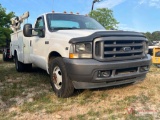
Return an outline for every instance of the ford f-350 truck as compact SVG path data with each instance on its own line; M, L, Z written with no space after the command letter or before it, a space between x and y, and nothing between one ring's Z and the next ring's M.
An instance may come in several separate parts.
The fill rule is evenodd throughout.
M75 89L88 89L105 87L124 84L133 83L144 80L145 76L149 69L151 60L151 56L147 54L148 50L148 40L143 34L135 32L124 31L106 30L96 21L90 17L76 14L58 13L53 12L44 14L38 17L33 28L31 24L25 24L22 31L20 30L11 34L11 53L15 60L15 64L17 71L21 72L25 69L31 69L32 65L33 64L47 71L48 74L50 74L50 79L51 85L55 93L59 97L68 97L72 95Z

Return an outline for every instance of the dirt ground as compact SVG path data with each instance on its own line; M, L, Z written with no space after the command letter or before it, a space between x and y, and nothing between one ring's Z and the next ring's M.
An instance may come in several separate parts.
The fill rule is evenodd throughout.
M143 82L136 84L132 84L114 87L105 88L101 89L87 90L76 90L74 95L72 97L64 99L56 97L50 85L49 80L49 75L44 71L38 68L34 67L31 72L27 72L19 73L15 70L15 66L12 61L6 62L2 62L2 55L0 55L0 120L34 120L96 120L145 120L159 120L160 118L160 69L153 65L152 65L150 70L146 78Z

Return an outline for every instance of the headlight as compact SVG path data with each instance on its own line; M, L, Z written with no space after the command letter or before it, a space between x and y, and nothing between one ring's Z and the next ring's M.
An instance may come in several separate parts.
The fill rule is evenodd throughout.
M148 52L148 41L144 41L146 42L143 42L144 50L145 54L149 53Z
M70 48L69 58L92 58L92 43L88 42L86 43L82 43L72 44Z

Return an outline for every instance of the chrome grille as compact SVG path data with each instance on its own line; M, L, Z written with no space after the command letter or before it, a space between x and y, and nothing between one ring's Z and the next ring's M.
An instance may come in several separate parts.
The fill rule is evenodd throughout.
M94 40L94 58L99 60L102 61L109 61L124 60L133 59L137 59L145 57L144 50L144 43L146 40L146 38L142 37L134 37L128 36L124 37L120 36L121 37L108 37L98 38Z

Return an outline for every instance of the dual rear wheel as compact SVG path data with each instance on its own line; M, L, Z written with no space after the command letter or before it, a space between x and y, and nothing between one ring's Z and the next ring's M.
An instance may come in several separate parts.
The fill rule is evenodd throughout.
M5 52L3 52L3 61L7 61L8 59Z
M32 64L25 64L19 61L18 58L17 54L16 54L14 59L15 63L16 70L19 72L28 71L30 71L32 68Z

